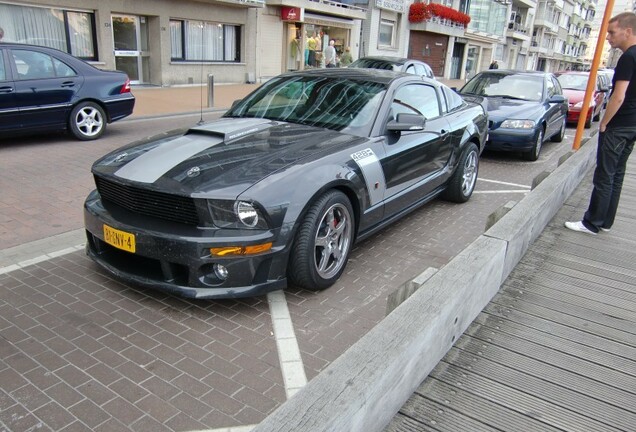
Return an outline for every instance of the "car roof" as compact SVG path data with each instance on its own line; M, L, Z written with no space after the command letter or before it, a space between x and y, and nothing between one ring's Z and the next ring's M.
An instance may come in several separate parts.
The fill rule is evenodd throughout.
M505 75L520 75L537 76L541 76L552 75L552 73L550 72L539 71L525 70L503 69L488 69L479 73L489 73Z
M397 79L410 79L414 81L422 81L430 83L440 84L437 81L416 75L400 72L385 70L358 68L327 68L323 69L311 69L302 71L288 72L281 76L296 76L300 75L307 76L320 76L346 78L347 79L367 81L377 83L388 84Z

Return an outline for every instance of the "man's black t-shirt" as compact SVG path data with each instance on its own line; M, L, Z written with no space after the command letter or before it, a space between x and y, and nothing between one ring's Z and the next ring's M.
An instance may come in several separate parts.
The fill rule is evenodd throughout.
M632 127L636 126L636 44L627 49L620 57L614 72L613 83L614 89L617 81L629 81L625 96L624 102L610 121L607 126L616 127Z

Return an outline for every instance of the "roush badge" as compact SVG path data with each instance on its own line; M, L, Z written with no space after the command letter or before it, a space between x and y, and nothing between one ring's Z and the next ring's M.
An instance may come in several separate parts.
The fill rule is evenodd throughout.
M189 169L186 173L187 177L195 177L199 175L201 170L199 170L201 169L197 166Z

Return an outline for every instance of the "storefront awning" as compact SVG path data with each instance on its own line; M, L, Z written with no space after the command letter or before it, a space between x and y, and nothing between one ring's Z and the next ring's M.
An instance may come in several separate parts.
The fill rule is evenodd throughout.
M353 28L354 24L354 20L335 17L317 14L315 14L305 11L304 18L304 22L307 24L311 24L325 26L333 26L343 28Z

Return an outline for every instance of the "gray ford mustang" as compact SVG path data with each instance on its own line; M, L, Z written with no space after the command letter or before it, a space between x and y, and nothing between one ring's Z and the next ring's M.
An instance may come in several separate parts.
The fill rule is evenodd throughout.
M259 295L291 284L313 290L328 288L344 271L352 245L438 195L457 203L469 200L477 179L479 157L487 138L487 115L481 105L469 103L440 82L408 74L362 69L325 69L284 74L272 79L233 106L220 120L132 144L100 158L92 167L97 189L88 195L84 208L88 255L114 276L130 283L174 292L186 297L201 298L241 297Z

